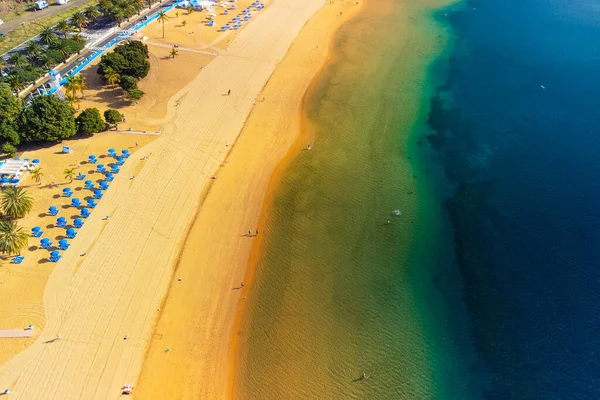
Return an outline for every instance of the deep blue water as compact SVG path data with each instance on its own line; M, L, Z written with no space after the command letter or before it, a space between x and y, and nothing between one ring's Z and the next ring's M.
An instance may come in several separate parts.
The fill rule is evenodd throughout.
M466 332L458 333L468 338L480 360L472 369L472 378L481 380L484 397L490 399L600 399L600 0L469 0L462 6L444 11L439 17L448 20L456 37L455 53L450 60L448 80L433 99L429 125L432 131L429 140L444 178L440 190L445 196L441 201L448 213L454 235L447 235L454 249L454 260L444 260L458 267L462 300L468 317Z

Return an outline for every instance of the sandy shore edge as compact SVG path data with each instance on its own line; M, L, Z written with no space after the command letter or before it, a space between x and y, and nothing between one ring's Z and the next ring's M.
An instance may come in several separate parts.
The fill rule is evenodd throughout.
M330 50L339 27L359 11L363 1L339 0L322 6L303 28L286 55L266 84L241 133L225 162L218 171L216 179L200 205L180 254L172 285L162 307L136 390L136 398L155 398L165 396L172 398L211 398L218 399L235 397L233 380L239 331L244 311L245 298L251 289L255 262L260 252L263 223L281 171L298 150L306 145L302 138L303 105L305 94L330 59Z

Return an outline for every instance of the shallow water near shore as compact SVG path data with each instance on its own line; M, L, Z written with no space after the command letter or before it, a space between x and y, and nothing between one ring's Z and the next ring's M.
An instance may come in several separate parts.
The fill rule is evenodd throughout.
M471 389L457 377L464 373L463 357L456 354L469 346L457 346L445 315L451 302L461 299L442 299L439 289L438 259L448 250L440 242L440 207L429 201L433 189L416 154L422 145L415 137L424 128L429 110L429 100L445 71L435 71L436 59L444 56L449 38L445 25L434 17L434 10L444 4L438 1L400 3L390 0L369 0L360 15L345 24L337 34L331 60L306 96L304 134L280 176L276 176L276 191L269 209L261 252L241 331L234 386L237 398L266 399L317 398L465 398ZM445 279L455 279L451 271L446 271Z

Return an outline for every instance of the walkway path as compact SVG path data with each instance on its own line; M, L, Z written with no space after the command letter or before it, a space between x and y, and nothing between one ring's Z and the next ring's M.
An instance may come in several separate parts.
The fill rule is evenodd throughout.
M11 399L118 399L123 384L135 384L160 303L171 280L172 267L202 194L239 133L256 97L306 21L323 4L323 0L277 0L243 30L227 51L214 59L187 88L176 94L173 99L186 95L185 102L173 112L174 119L165 125L162 136L133 155L134 159L149 154L144 168L132 182L128 179L136 162L128 162L63 258L56 266L47 285L44 297L48 322L45 330L33 345L0 368L0 387L11 387ZM60 333L63 339L50 343L43 343L56 337ZM109 222L101 220L106 214L111 216ZM85 251L89 254L84 257L79 256Z

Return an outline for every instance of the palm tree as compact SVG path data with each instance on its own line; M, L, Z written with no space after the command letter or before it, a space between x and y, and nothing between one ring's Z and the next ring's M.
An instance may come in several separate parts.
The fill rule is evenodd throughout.
M14 75L10 75L8 78L8 82L12 90L15 91L19 90L22 85L20 78Z
M171 48L170 55L173 57L171 58L175 58L178 54L178 51L177 50L173 48L172 50Z
M187 23L187 21L186 20L182 20L182 26L184 26L185 27Z
M35 169L29 171L29 173L41 186L42 181L41 177L44 175L40 167L36 167Z
M53 61L48 57L46 53L41 53L36 56L36 58L37 62L41 65L42 65L49 69L54 67L55 65Z
M101 16L102 15L101 13L96 6L89 6L85 11L85 16L86 16L88 20L92 21Z
M191 14L194 10L195 9L191 6L190 6L187 8L188 14Z
M120 75L115 71L111 68L109 67L103 72L105 72L104 77L108 84L110 84L113 88L114 91L114 85L120 81Z
M79 100L75 95L68 93L66 93L65 96L65 100L72 108L73 106L73 104L77 103L78 105L78 109L80 108L79 105Z
M66 94L76 97L76 94L80 89L79 83L76 77L72 75L68 75L67 77L67 81L65 85L65 90Z
M80 12L75 12L72 17L72 21L78 29L81 32L83 24L87 23L87 19L84 13Z
M56 49L60 52L63 57L63 62L67 62L66 61L70 53L70 47L67 42L62 40L60 41L59 41Z
M169 18L164 11L162 11L158 13L158 19L157 17L158 22L162 22L163 28L163 38L165 38L165 26L164 28L165 22L169 20Z
M47 27L41 31L40 36L41 39L43 43L49 45L56 41L58 37L57 36L53 31L51 28Z
M41 46L36 42L32 40L30 40L27 44L26 49L26 53L30 58L34 58L40 54L41 50Z
M78 75L77 77L76 75L76 80L78 87L79 90L81 94L81 97L84 98L84 90L87 90L88 88L87 83L86 85L85 79L82 75Z
M62 20L57 24L57 28L63 35L65 39L67 37L66 33L71 30L71 27L66 20Z
M8 216L12 218L21 218L27 215L33 207L33 201L31 197L23 188L17 187L9 187L3 192L1 201L0 202L3 212Z
M76 34L72 36L72 39L79 43L84 44L85 44L85 40L81 34L80 33L76 33Z
M133 0L133 6L135 10L136 10L138 15L140 15L141 11L143 8L143 4L144 4L143 0Z
M64 175L66 179L70 179L70 182L72 182L74 177L76 176L76 173L74 168L68 168L64 170Z
M175 14L176 18L180 17L179 16L179 12L177 10Z
M20 251L28 245L29 235L18 225L16 221L8 220L2 220L0 223L0 252L11 255L20 253Z
M27 64L27 60L21 53L15 52L10 56L9 61L14 67L19 68L24 66Z

